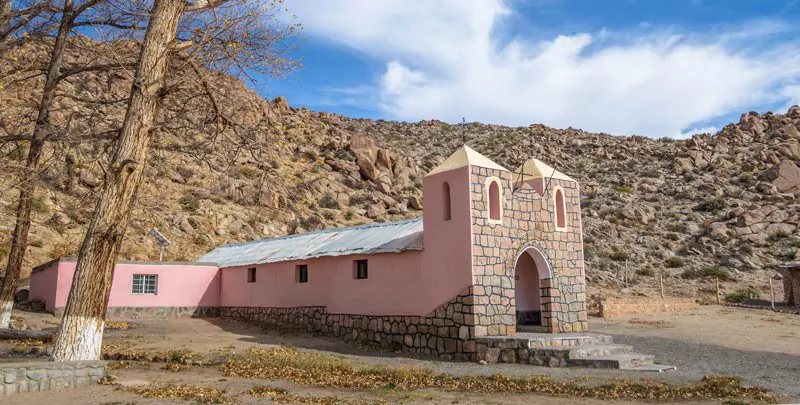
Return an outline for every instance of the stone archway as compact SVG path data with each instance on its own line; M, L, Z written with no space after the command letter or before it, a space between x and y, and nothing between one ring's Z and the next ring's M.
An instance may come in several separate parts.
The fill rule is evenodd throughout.
M543 320L542 289L549 286L549 281L552 277L552 270L545 256L538 248L528 247L518 254L515 261L515 298L516 324L522 326L544 326Z

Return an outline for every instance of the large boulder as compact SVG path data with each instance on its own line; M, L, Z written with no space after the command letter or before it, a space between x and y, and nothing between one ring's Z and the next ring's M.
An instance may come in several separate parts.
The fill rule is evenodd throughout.
M362 177L369 180L376 180L379 176L380 170L375 166L378 156L378 149L374 141L368 137L357 134L353 134L350 139L350 148L354 154Z
M783 193L790 192L796 192L800 191L800 169L791 160L783 160L771 169L767 174L773 185L775 185L779 192Z

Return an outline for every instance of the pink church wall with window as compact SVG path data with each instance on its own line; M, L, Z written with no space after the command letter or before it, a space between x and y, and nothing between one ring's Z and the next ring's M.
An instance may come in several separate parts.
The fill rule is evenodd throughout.
M329 313L373 315L423 315L430 311L423 300L417 299L416 290L421 287L422 279L421 259L422 251L407 251L400 253L387 253L368 255L352 255L332 257L324 257L307 260L272 263L248 266L225 268L221 270L221 307L279 307L324 306ZM367 278L357 280L355 260L367 259ZM308 282L302 283L298 279L298 265L307 265ZM248 278L249 268L256 268L255 281L251 282Z
M436 207L443 206L442 184L447 182L450 190L450 220L445 221L440 211L431 209L426 211L423 217L424 225L424 249L421 256L423 272L418 288L413 295L421 306L432 310L450 300L472 284L472 239L470 189L470 171L468 166L426 176L423 180L423 199L426 207Z
M220 306L220 278L217 266L192 263L153 262L123 263L116 264L108 307L173 307ZM38 267L31 274L31 290L30 299L43 300L47 311L51 312L57 308L65 308L77 262L71 258L63 258ZM155 295L137 294L132 293L133 274L157 275L157 291Z

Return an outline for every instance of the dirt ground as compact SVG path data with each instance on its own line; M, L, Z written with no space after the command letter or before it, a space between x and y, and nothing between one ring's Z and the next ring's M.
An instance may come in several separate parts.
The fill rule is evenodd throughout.
M601 381L620 378L657 380L677 384L697 382L705 375L720 374L741 376L746 384L763 386L787 398L782 403L800 403L800 386L796 383L800 370L800 316L759 310L704 305L698 311L609 319L590 318L591 332L613 335L616 343L632 344L637 352L655 354L657 362L677 366L678 370L662 373L624 372L616 370L549 368L510 364L481 365L474 363L441 361L407 354L363 350L356 347L320 338L278 335L236 322L213 319L187 319L181 320L129 319L129 330L108 330L105 336L106 344L125 344L141 350L158 351L188 349L198 353L243 352L253 347L265 348L286 345L306 350L337 354L362 364L423 368L458 375L485 375L497 373L508 375L548 375L561 380L587 379ZM220 371L212 368L197 368L190 371L172 372L161 370L154 364L148 368L140 366L112 371L118 381L180 382L224 389L228 396L237 396L237 404L270 403L265 398L252 398L247 392L255 385L264 385L289 389L292 393L316 396L333 396L343 399L382 399L390 403L470 404L587 403L611 404L617 402L520 394L470 394L433 390L407 392L359 391L300 386L285 382L232 378L224 377ZM59 393L32 393L12 396L10 404L23 404L43 402L101 405L121 404L169 404L178 402L145 398L107 385ZM56 326L58 320L46 314L20 313L14 315L23 317L26 324L35 329ZM0 343L0 351L7 349L8 343ZM0 361L17 361L7 358Z

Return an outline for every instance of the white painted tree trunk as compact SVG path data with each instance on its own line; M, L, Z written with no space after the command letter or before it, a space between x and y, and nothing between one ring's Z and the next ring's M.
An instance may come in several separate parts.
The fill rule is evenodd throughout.
M9 301L0 302L0 329L6 329L10 327L10 322L13 306L13 300Z
M101 359L102 342L104 327L104 319L76 316L65 316L62 320L62 325L69 325L74 331L73 338L69 345L61 345L59 356L69 360L96 360Z

